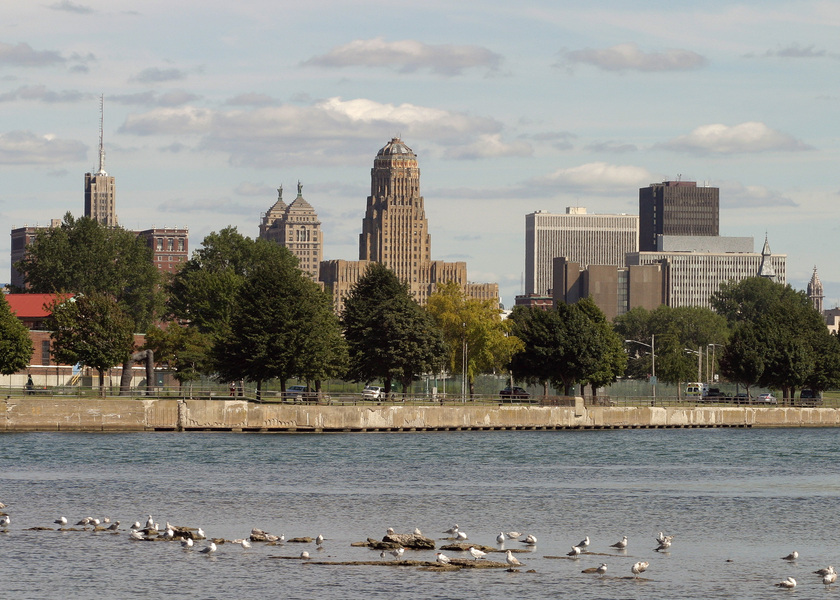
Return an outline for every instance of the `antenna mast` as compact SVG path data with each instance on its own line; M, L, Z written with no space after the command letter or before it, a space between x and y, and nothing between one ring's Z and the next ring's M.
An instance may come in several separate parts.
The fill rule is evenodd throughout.
M100 95L100 122L99 155L99 168L98 175L108 175L105 171L105 164L104 137L104 95Z

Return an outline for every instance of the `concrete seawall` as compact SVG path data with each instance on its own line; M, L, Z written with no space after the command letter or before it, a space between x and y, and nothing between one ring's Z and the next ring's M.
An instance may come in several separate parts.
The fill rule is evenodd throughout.
M24 396L10 396L3 400L0 431L12 432L35 431L217 431L270 432L345 432L482 430L603 429L644 428L773 427L840 427L840 408L756 407L585 407L581 399L576 399L575 406L464 405L448 406L387 404L383 405L341 406L294 404L259 404L242 400L199 400L120 398L103 399Z

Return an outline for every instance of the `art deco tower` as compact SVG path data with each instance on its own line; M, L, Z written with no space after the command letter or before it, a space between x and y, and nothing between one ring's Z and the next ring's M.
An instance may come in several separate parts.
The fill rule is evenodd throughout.
M367 199L367 205L360 236L360 260L380 262L395 272L400 279L408 282L411 290L415 292L421 287L423 276L423 266L431 261L431 242L424 210L424 199L419 193L420 171L415 153L398 138L394 138L377 153L371 173L371 194Z
M103 140L104 110L104 97L100 97L100 128L99 151L99 170L96 174L85 173L85 216L91 218L108 227L114 227L118 224L115 209L115 178L108 175L105 169L105 156Z

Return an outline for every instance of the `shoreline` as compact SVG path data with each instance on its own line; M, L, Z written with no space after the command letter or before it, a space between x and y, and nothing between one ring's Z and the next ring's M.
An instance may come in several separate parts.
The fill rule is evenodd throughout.
M268 433L299 433L536 430L592 430L617 429L799 427L840 427L840 408L777 407L677 406L670 407L630 406L585 406L582 398L576 398L571 406L552 406L493 404L457 405L453 406L388 404L376 405L341 405L256 403L241 399L167 399L138 397L98 398L6 396L0 421L0 432L73 431L77 432L216 431Z

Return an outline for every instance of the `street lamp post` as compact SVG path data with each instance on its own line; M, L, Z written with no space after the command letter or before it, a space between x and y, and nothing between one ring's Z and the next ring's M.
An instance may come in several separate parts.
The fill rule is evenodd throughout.
M655 334L651 334L651 345L637 340L626 339L624 343L636 343L651 349L652 368L651 369L652 395L654 405L655 404L656 396L656 386L657 382L655 368Z
M711 380L715 382L715 369L716 365L715 358L715 353L716 347L721 344L709 343L706 348L712 347L711 373Z

